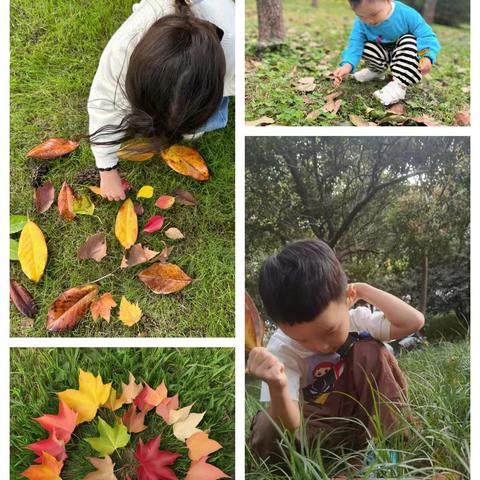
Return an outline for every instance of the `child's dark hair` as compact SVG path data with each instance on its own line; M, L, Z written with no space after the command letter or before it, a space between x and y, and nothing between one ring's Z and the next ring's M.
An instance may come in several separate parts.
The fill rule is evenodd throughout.
M156 149L161 150L179 141L184 134L194 133L213 115L220 105L223 95L226 66L224 54L220 41L223 32L210 22L197 18L190 13L189 2L182 0L175 0L176 14L164 16L155 22L143 36L133 51L130 58L125 80L124 93L130 104L130 108L120 125L105 125L90 137L92 144L105 145L116 145L136 137L151 138ZM102 134L115 134L116 141L101 141Z
M347 284L347 278L339 261L332 250L325 242L318 240L306 240L292 243L286 246L278 255L274 255L267 259L262 266L260 274L260 294L269 316L277 325L282 323L293 325L311 321L324 311L332 300L338 300L346 294Z

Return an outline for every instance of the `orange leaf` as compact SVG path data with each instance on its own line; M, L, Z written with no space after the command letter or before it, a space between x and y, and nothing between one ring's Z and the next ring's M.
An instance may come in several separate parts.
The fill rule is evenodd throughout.
M134 141L126 144L119 149L117 153L118 158L123 160L134 161L143 161L150 160L156 153L153 149L152 145L146 141Z
M75 214L73 210L74 193L72 189L68 183L65 180L58 195L58 208L60 215L66 219L66 220L71 221L75 218Z
M134 403L138 406L140 410L145 411L149 411L156 407L163 401L167 398L167 389L163 381L156 389L151 388L147 383L142 390L134 400Z
M61 138L50 138L41 144L37 146L32 149L27 153L27 157L37 158L38 159L47 160L59 157L67 154L72 152L79 146L79 142L77 142Z
M132 200L129 197L122 205L120 208L116 218L115 229L115 234L121 245L126 249L130 248L136 242L138 234L138 222L137 217Z
M161 152L161 156L170 168L183 175L188 176L200 181L205 181L209 179L209 172L206 164L199 152L192 148L180 145L174 145L169 148Z
M191 460L196 461L200 460L202 457L207 456L216 451L222 448L223 446L214 440L210 439L208 434L204 432L198 432L189 437L186 441L186 444L189 450L188 455Z
M184 480L216 480L224 478L232 478L226 474L216 467L205 462L199 461L192 461L191 465Z
M86 457L89 461L97 470L86 475L82 480L118 480L114 473L115 462L114 464L109 456L107 455L102 459L98 458Z
M49 309L48 314L47 327L48 331L63 331L70 330L76 326L87 312L98 291L98 287L93 284L89 284L69 289L58 296Z
M253 301L248 292L245 292L245 346L247 351L249 351L256 347L262 347L265 326Z
M172 207L172 206L175 202L175 197L167 195L163 195L165 196L160 196L157 200L155 204L158 208L164 209L168 209Z
M146 411L139 411L137 414L137 409L136 405L132 404L130 408L123 414L122 421L125 426L126 426L129 433L139 433L145 430L148 427L144 423Z
M63 462L57 460L51 455L45 452L43 452L41 456L41 464L37 465L32 465L21 474L29 480L61 480L60 473L63 467Z
M169 263L156 263L139 273L139 279L149 288L154 292L158 294L168 294L180 291L192 282L192 279L176 265Z
M179 404L179 397L177 393L175 396L166 398L157 406L156 410L156 414L162 417L165 422L169 425L174 423L170 417L170 412L178 410Z
M99 316L108 322L110 321L111 309L117 306L117 305L112 296L111 293L108 292L103 294L100 298L93 300L90 306L90 310L94 321L98 321L97 320Z
M101 195L101 188L98 186L89 186L88 188L94 193L98 195Z

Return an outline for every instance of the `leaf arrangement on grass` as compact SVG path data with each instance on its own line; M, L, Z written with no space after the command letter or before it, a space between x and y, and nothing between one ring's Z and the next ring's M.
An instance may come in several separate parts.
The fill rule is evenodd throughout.
M178 452L164 451L160 449L161 435L152 432L152 438L145 443L140 438L135 445L135 434L148 430L145 419L155 414L161 417L167 425L172 426L172 433L180 441L184 443L191 463L184 480L215 480L230 477L212 464L208 464L208 456L222 448L218 442L209 438L209 432L204 432L197 428L205 413L191 413L192 405L180 409L178 393L168 398L168 390L163 382L155 389L144 383L137 383L135 378L130 372L128 384L122 383L122 392L119 396L111 383L104 384L100 375L95 377L92 373L79 370L79 389L69 389L58 393L59 402L58 415L47 414L34 419L50 434L47 439L27 445L37 456L36 463L25 470L22 475L31 480L61 480L61 472L68 457L66 447L78 425L95 419L100 408L110 409L114 413L124 407L122 416L117 416L112 427L99 416L97 425L99 437L83 439L104 458L86 458L97 470L85 475L84 480L130 480L135 470L137 480L174 480L178 478L174 471L174 462L184 454ZM110 455L123 448L131 448L134 455L126 456L132 460L116 469Z
M112 309L118 306L110 291L101 293L96 283L118 271L127 271L131 267L156 260L153 264L138 274L138 279L156 294L168 295L180 291L194 281L178 265L167 262L174 246L165 246L161 252L154 251L137 243L139 235L138 217L143 215L144 206L128 197L119 208L114 225L115 237L126 251L117 270L91 283L73 287L61 293L50 306L48 313L47 330L57 332L68 331L75 327L90 310L95 321L100 317L109 323ZM40 227L26 216L15 215L10 217L10 234L20 233L20 240L10 239L10 259L19 261L23 272L33 282L39 282L44 274L49 254L45 237ZM182 145L175 145L159 153L170 169L203 182L209 179L209 172L204 160L196 150ZM66 221L72 222L80 215L93 215L96 207L88 194L77 195L68 183L64 181L58 194L57 201L59 215ZM70 153L78 147L79 143L60 138L51 138L28 152L28 157L44 160L50 160ZM107 255L106 232L96 232L89 236L80 248L77 256L79 260L92 260L99 262ZM37 310L33 297L17 279L10 279L10 298L18 310L28 318L35 318ZM131 142L120 149L119 158L131 161L148 161L158 153L151 144L144 140ZM195 206L199 203L189 192L176 188L171 194L159 196L154 205L163 210L169 210L174 205ZM37 213L42 214L49 210L55 200L55 186L48 180L35 189L35 206ZM141 308L122 296L117 317L130 328L142 318ZM163 228L165 216L153 215L143 226L143 234L153 234ZM153 197L154 189L149 185L144 185L137 191L136 198L147 201ZM163 232L168 239L176 241L186 238L178 228L170 227ZM89 185L90 192L100 195L100 186ZM133 187L123 178L122 185L126 193Z

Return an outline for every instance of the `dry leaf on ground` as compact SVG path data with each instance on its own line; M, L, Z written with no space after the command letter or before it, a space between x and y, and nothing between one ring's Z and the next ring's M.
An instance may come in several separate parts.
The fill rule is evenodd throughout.
M72 152L79 146L79 142L72 141L67 139L59 138L51 138L30 150L27 154L27 157L35 158L45 160L53 159L67 154Z
M38 312L38 308L32 296L29 291L13 278L10 278L10 299L21 314L28 318L34 319Z
M175 171L185 176L189 176L200 181L205 181L209 179L209 173L208 168L204 160L198 151L192 148L180 145L174 145L160 153L166 164Z
M57 203L60 215L68 221L72 221L75 217L73 206L75 196L73 190L69 184L65 180L58 195Z
M192 279L176 265L169 263L156 263L139 273L138 277L144 284L154 292L158 294L168 294L180 291L192 282Z
M85 242L81 247L78 253L77 258L82 260L91 259L95 260L96 262L100 262L107 254L107 250L106 237L105 233L99 232L87 238Z
M141 246L141 244L134 244L126 253L122 260L121 264L121 268L127 268L135 266L149 261L155 257L160 253Z
M97 320L99 316L109 323L111 314L111 309L117 306L117 305L112 296L111 293L107 292L100 297L93 300L90 306L90 310L94 321L98 321Z
M138 233L138 222L137 217L132 200L128 197L120 208L116 218L115 229L115 233L116 237L122 246L127 249L134 245L137 239Z
M183 234L178 228L172 227L165 231L165 234L169 239L174 240L178 240L183 239L185 238Z
M36 209L38 213L42 214L49 210L54 201L55 189L53 183L50 181L46 181L42 186L38 187L35 191L35 197Z
M245 126L250 127L262 126L266 125L270 125L275 123L275 120L272 118L267 116L263 116L253 121L247 121L245 122Z
M18 258L20 262L22 270L29 279L35 282L38 282L42 276L48 259L48 252L45 238L40 228L33 222L28 220L22 230L19 241L18 248Z

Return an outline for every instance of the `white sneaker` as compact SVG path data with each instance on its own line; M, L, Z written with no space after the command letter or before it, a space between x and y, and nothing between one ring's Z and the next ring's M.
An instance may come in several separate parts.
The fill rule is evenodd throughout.
M405 98L406 94L406 87L396 80L393 80L383 87L381 90L375 91L373 95L379 100L386 106L397 103L401 101Z
M377 79L384 80L386 75L382 72L376 72L367 68L365 68L361 70L352 74L353 78L359 82L366 82L371 81Z
M197 140L203 136L205 132L201 131L191 134L184 134L183 137L184 140L192 141Z

